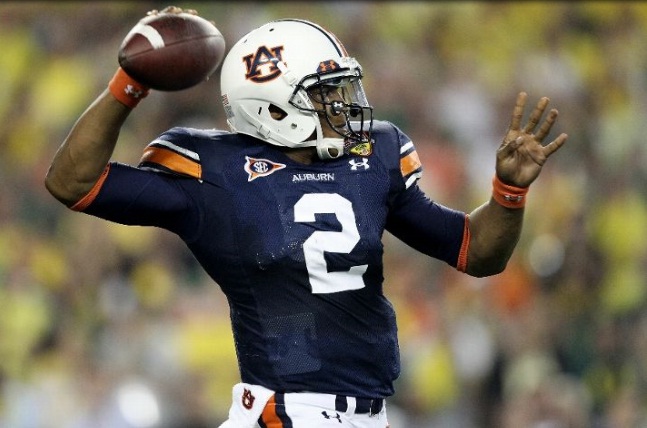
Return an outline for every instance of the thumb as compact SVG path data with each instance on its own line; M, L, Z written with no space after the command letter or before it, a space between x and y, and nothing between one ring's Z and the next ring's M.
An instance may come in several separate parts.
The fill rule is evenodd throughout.
M504 157L508 156L517 150L523 143L523 138L524 137L520 136L515 139L508 142L504 142L499 149L499 154Z

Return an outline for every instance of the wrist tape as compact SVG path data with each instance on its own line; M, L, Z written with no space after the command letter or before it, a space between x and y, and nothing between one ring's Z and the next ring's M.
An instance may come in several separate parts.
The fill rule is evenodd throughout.
M492 182L493 188L492 196L497 203L507 208L517 209L525 207L526 197L529 187L523 188L507 185L500 180L496 174L495 175Z
M149 91L148 87L131 78L120 66L110 81L108 87L111 93L119 102L132 109L144 98L148 95Z

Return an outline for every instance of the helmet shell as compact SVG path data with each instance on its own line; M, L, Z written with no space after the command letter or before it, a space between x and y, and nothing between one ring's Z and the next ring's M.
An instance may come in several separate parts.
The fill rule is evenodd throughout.
M346 50L334 35L320 26L308 21L292 19L271 21L251 31L233 45L223 62L221 70L221 95L228 123L233 131L253 136L275 145L291 147L315 146L317 141L322 141L320 120L305 91L308 85L316 83L318 75L331 74L330 63L340 66L335 75L361 76L361 68L355 60L348 57ZM280 111L280 116L271 114Z

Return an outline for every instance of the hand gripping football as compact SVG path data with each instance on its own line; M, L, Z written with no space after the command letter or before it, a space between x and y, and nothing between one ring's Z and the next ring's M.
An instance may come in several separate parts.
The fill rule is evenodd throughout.
M144 17L125 37L119 49L118 60L121 67L131 77L140 83L154 89L164 91L174 91L188 88L208 79L215 71L222 61L225 53L225 42L223 36L213 23L199 16L185 12L179 13L169 13L161 12Z

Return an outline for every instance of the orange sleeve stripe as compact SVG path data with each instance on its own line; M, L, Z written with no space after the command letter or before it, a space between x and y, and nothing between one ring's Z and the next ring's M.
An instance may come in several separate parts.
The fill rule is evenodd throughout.
M73 205L70 208L75 211L84 211L95 199L103 185L110 169L110 165L108 164L97 181L87 194Z
M402 158L401 158L400 162L401 174L405 177L421 167L422 164L416 151L414 151Z
M186 158L168 149L159 147L148 147L144 152L140 162L145 162L156 163L165 167L175 172L179 173L200 179L202 174L201 165L196 162Z
M463 233L463 238L461 246L457 263L456 269L462 272L465 272L467 268L467 259L469 247L470 240L471 236L469 226L469 215L466 215Z
M276 412L276 407L275 396L273 395L268 401L265 406L261 415L261 419L265 425L269 428L284 428L284 426Z

